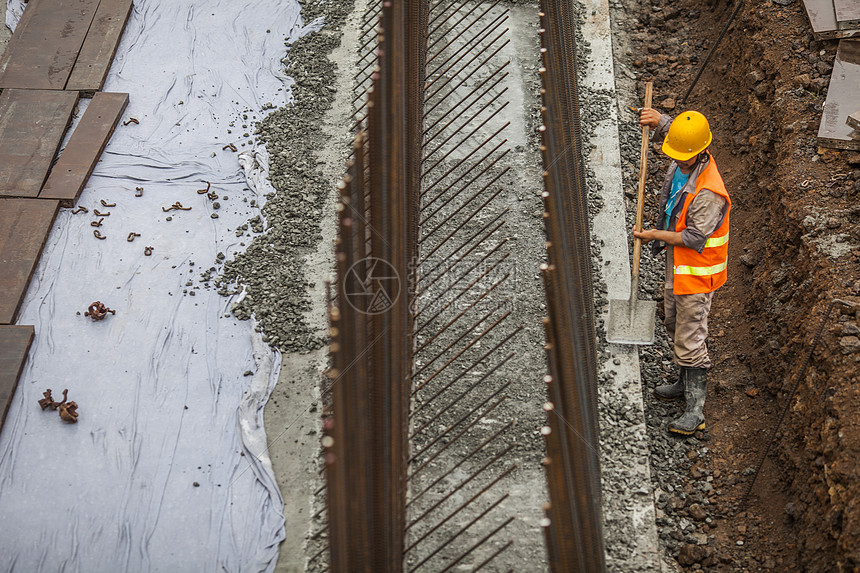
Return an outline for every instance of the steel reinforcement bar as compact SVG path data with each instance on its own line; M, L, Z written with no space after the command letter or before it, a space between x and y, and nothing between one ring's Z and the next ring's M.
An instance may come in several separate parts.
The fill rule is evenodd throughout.
M332 364L328 374L331 398L324 422L323 441L327 488L329 562L331 570L357 572L402 571L406 516L407 425L412 364L412 318L410 310L410 264L415 258L420 165L423 66L427 5L421 2L382 2L375 63L367 105L366 133L357 135L350 171L340 186L339 229L336 247L337 280L335 297L330 303L330 351Z
M543 524L551 570L556 571L597 572L605 570L602 524L597 399L597 377L587 193L582 162L576 72L576 41L573 9L566 0L541 0L542 109L541 148L544 165L544 197L548 263L541 268L546 290L548 317L544 320L549 373L545 379L548 391L547 422L542 432L546 438L547 456L544 461L550 498Z

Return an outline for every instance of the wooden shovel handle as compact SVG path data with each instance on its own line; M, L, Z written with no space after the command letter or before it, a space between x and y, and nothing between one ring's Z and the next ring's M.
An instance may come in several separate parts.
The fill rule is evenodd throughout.
M648 150L650 131L649 126L643 126L642 131L642 139L640 153L640 166L638 186L635 231L641 231L644 211L644 193L647 175ZM633 277L638 276L641 250L641 239L635 237L634 244L632 273ZM646 87L644 105L645 108L650 108L652 104L653 82L647 82Z

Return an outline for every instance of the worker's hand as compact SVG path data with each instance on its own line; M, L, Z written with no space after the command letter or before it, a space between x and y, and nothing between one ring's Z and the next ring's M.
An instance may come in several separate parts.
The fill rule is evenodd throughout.
M647 243L658 238L655 236L656 230L654 229L644 229L641 231L636 231L634 226L633 234L634 238L639 238L643 243Z
M640 108L640 125L644 127L646 126L653 129L657 127L662 117L662 114L653 108Z

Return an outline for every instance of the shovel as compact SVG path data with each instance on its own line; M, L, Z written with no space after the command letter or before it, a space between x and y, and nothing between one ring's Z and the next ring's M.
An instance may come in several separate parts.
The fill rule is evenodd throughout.
M656 301L637 300L639 281L639 267L641 248L641 240L635 237L632 267L632 275L629 300L613 299L609 300L609 317L607 335L607 341L611 343L648 345L654 343L655 335ZM644 193L647 171L649 127L645 125L642 129L642 137L635 231L641 231L644 208ZM647 82L644 107L651 108L653 83Z

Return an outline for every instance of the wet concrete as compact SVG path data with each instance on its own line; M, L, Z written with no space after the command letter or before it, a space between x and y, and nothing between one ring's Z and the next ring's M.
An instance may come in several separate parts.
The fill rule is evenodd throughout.
M546 311L539 267L546 256L541 197L542 186L537 136L539 101L539 24L537 5L502 3L464 30L473 18L450 18L447 29L431 36L439 53L429 67L428 123L429 128L425 151L425 186L441 179L423 199L418 307L416 368L411 440L416 457L409 484L410 517L418 520L408 533L417 546L407 554L407 565L414 566L428 558L422 569L439 571L463 554L459 567L471 569L503 548L487 567L491 570L546 571L546 556L540 525L547 497L543 467L544 443L539 431L546 418L542 406L547 397L542 380L546 368L541 319ZM498 215L506 221L498 231L479 241L472 253L456 250ZM504 78L488 94L466 99L468 94L507 61ZM468 47L490 59L468 63L471 53L447 71L441 61ZM492 44L495 32L482 40L480 30L505 14L504 35ZM506 398L486 416L474 411L497 391ZM463 418L481 421L457 438L463 424L447 434L443 431ZM444 279L436 280L434 266L442 262L453 266ZM510 517L514 520L470 553L471 548ZM478 497L447 522L448 512L474 496ZM469 112L454 121L461 98L469 102ZM472 157L468 154L497 131L499 135ZM445 89L436 86L454 77L467 79L459 86L452 80ZM478 303L478 296L499 280L500 285ZM503 460L482 468L507 447ZM519 465L493 485L493 480L514 464ZM498 430L501 436L485 446L480 445ZM478 160L498 144L500 149L485 160ZM424 469L417 469L439 451L439 456ZM474 346L468 347L474 336L487 331ZM465 2L460 12L464 14L474 5ZM505 342L520 324L523 329ZM448 330L441 330L451 320L456 321ZM445 496L456 490L456 496L446 501ZM456 195L468 180L468 190ZM463 123L462 135L452 136ZM433 441L443 438L445 449ZM474 518L477 522L458 534ZM474 129L476 134L460 143Z

